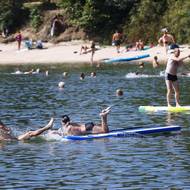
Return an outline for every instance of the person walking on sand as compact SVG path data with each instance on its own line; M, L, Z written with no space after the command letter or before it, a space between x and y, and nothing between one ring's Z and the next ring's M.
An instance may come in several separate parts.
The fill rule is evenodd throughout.
M95 46L95 42L93 40L91 43L91 65L93 65L93 58L95 53L96 47Z
M183 62L185 59L190 57L190 55L184 57L180 57L180 53L179 46L178 48L176 44L176 48L174 49L174 53L170 56L167 62L165 73L165 80L167 89L167 93L166 97L167 99L167 105L170 106L171 106L171 99L172 91L174 88L175 96L176 107L180 106L179 99L179 85L178 81L177 74L178 67L182 66Z
M169 34L167 29L165 27L163 30L162 28L162 32L165 33L159 38L158 43L161 45L163 45L166 51L166 53L167 53L169 45L174 44L175 44L175 42L174 37L170 34Z
M22 39L22 35L20 31L19 31L16 36L15 38L17 42L18 46L18 50L20 50Z
M122 36L121 33L120 33L117 31L113 34L112 39L112 44L116 46L117 53L120 53L120 48Z
M35 137L40 135L44 132L52 128L53 126L54 119L52 117L48 124L44 127L41 128L34 131L29 131L23 134L18 136L19 137L15 137L12 133L11 129L5 126L5 125L1 120L0 123L0 141L20 141L29 140L33 137Z

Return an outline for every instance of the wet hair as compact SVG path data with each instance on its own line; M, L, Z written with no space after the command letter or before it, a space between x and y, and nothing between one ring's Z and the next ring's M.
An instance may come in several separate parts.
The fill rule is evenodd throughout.
M63 115L62 118L62 122L65 124L71 121L70 120L70 119L68 115Z
M116 94L118 96L123 96L123 91L121 89L117 89Z

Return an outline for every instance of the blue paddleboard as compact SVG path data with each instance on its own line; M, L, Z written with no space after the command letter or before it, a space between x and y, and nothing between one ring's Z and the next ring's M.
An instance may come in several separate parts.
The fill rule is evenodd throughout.
M172 126L158 127L142 128L120 129L111 131L108 133L97 134L93 134L78 136L65 136L62 138L69 140L83 140L98 139L102 138L119 137L124 137L136 134L140 134L144 135L149 134L154 134L167 132L180 131L182 127L173 125Z
M137 60L145 58L150 57L150 54L145 54L143 55L136 56L130 57L116 58L112 58L104 61L106 62L104 63L110 63L121 62L125 62Z

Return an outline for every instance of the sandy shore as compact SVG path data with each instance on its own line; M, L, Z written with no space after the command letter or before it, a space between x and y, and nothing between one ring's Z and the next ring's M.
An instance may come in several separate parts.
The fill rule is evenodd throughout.
M44 46L48 49L38 50L39 49L28 50L23 46L19 52L17 49L17 43L4 44L0 44L0 58L0 65L10 65L33 64L57 64L61 63L76 64L83 64L85 63L90 64L91 53L84 54L80 55L81 44L86 44L80 41L75 41L77 42L73 42L54 44L45 43ZM121 52L117 54L115 47L111 46L107 46L103 47L101 46L99 50L96 51L94 57L94 61L97 62L104 59L120 57L132 57L138 55L150 54L150 57L142 59L138 61L143 61L152 62L154 56L157 56L159 62L166 62L167 56L164 48L158 46L151 48L147 50L139 51L130 51L126 52L125 47L121 47ZM190 55L190 50L188 45L184 45L180 47L181 51L181 55ZM87 42L86 45L90 46Z

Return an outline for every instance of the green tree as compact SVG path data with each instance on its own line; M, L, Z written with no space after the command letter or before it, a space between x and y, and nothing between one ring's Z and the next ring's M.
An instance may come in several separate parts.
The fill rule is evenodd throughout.
M144 41L149 42L157 41L158 35L159 35L160 27L162 24L162 18L165 13L166 9L167 11L168 5L167 0L160 0L162 1L154 0L143 0L139 5L138 3L137 9L133 10L131 13L130 21L129 22L125 27L125 31L127 34L129 41L133 42L139 39L143 39Z
M188 0L179 0L175 1L171 0L167 0L170 5L169 9L168 10L164 16L163 20L164 20L163 26L169 28L169 31L175 36L177 43L185 43L190 42L190 1Z
M22 0L9 0L3 1L1 0L0 3L0 26L1 28L5 27L9 28L10 31L12 31L18 26L22 24L23 19L22 15L23 17L24 12L22 8L23 2Z

